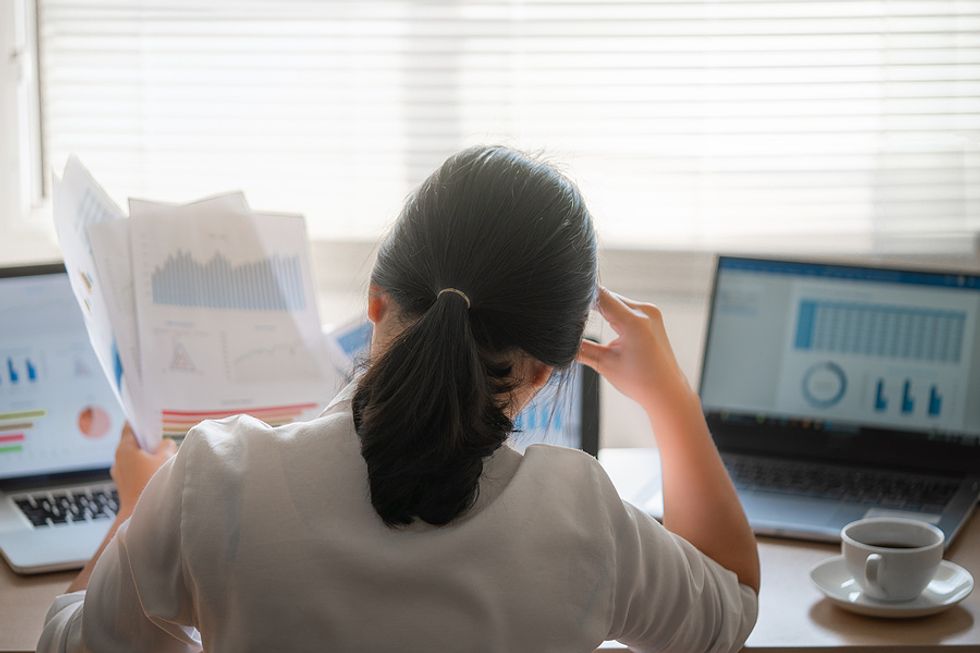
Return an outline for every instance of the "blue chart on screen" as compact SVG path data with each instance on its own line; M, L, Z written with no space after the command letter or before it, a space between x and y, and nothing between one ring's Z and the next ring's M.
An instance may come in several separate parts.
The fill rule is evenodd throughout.
M370 345L373 329L372 322L366 321L350 330L342 334L338 338L338 342L343 351L351 358L367 351Z
M205 263L198 262L188 253L179 250L153 271L151 281L153 302L156 304L206 308L272 311L290 311L303 310L305 306L301 266L298 256L273 256L254 262L233 265L219 253Z
M802 393L807 402L817 408L829 408L838 403L843 397L847 388L847 378L842 368L836 364L828 361L816 364L810 367L805 374L802 383Z
M4 361L2 373L0 373L0 383L6 382L11 385L28 384L34 384L38 379L38 370L36 362L29 356L7 356Z
M514 426L517 431L530 431L545 433L552 430L557 432L563 430L563 406L552 401L533 402L515 419Z
M960 361L966 322L966 312L926 308L809 300L802 300L799 305L795 341L795 349L886 357L897 359L950 363Z

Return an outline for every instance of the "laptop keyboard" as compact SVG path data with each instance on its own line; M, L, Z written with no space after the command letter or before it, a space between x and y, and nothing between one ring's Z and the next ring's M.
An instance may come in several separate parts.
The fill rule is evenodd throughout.
M41 527L114 518L119 508L118 492L114 486L107 486L101 487L84 487L35 493L28 495L20 495L13 497L13 501L35 527Z
M959 487L959 483L936 477L843 468L834 466L793 462L725 454L723 460L736 488L832 499L873 505L888 508L940 514Z

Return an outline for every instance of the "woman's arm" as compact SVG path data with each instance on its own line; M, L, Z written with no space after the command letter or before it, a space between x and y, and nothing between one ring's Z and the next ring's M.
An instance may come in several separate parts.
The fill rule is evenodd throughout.
M632 301L601 288L599 299L599 310L619 336L607 346L583 341L579 359L600 373L616 387L643 407L652 425L660 452L663 470L664 526L691 543L708 556L737 575L740 582L759 592L760 577L757 545L735 491L709 433L698 398L678 365L667 336L661 312L656 306Z
M181 523L189 449L181 456L169 456L172 445L151 456L140 451L131 433L125 433L119 448L113 474L120 492L121 513L116 532L71 588L88 590L59 596L48 612L37 648L40 653L70 653L76 651L99 651L103 653L128 653L132 651L154 651L158 653L188 653L201 650L200 638L196 630L192 593L186 584ZM143 489L146 476L152 477ZM157 462L165 459L158 469Z
M116 484L119 495L119 510L114 522L97 551L67 589L68 593L86 589L92 572L97 562L123 522L129 518L140 495L152 476L176 451L176 446L173 440L167 440L152 454L146 452L141 449L128 422L124 427L111 471L112 477Z

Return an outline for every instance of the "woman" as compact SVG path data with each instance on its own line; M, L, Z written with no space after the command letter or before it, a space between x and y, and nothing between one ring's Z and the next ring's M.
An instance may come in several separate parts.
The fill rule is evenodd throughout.
M139 450L130 432L123 434L114 469L122 506L114 536L49 612L39 650L98 651L382 651L590 651L604 639L618 639L639 649L736 650L755 624L759 572L755 542L701 415L699 403L673 358L659 310L598 288L598 308L619 337L607 346L581 340L597 291L597 247L590 216L577 189L550 166L503 147L478 147L451 156L412 196L378 254L367 307L375 326L369 367L316 420L274 429L246 415L197 425L174 457L167 447L153 456ZM621 501L601 467L583 452L534 445L522 456L506 445L516 415L553 376L578 357L643 406L653 425L664 465L665 526Z

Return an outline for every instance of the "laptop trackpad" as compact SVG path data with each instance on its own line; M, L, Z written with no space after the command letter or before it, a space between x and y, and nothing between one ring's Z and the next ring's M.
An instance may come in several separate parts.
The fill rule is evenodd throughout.
M774 493L755 491L741 491L740 497L749 520L754 523L797 525L801 527L815 527L820 530L839 523L838 511L840 507L840 502Z
M17 573L29 573L59 569L80 568L95 552L111 525L111 521L106 519L68 526L54 526L35 530L25 529L0 534L0 547L4 557Z

